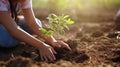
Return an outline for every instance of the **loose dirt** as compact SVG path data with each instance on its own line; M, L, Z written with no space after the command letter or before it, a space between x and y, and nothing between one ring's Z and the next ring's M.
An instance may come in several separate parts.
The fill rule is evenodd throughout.
M11 48L0 48L0 67L36 67L120 67L120 48L119 39L116 38L118 34L114 33L116 31L112 30L112 28L113 22L97 23L90 22L86 23L83 22L79 23L74 24L76 25L70 26L70 28L71 30L61 37L62 40L69 44L72 49L72 51L69 51L65 49L55 48L55 49L57 52L56 56L56 60L52 62L47 62L41 61L40 56L38 51L32 47L24 44L21 44L15 47Z

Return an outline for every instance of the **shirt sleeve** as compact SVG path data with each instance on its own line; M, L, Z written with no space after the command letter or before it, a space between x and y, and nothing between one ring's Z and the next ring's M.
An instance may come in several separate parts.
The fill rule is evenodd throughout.
M5 0L0 0L0 11L8 11L8 2Z
M32 0L27 0L22 4L21 5L22 10L23 9L30 8L32 7Z

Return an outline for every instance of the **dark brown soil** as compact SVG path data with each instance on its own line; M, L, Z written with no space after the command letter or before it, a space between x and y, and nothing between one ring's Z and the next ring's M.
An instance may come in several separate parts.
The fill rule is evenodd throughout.
M111 31L112 27L111 27L113 22L108 22L110 23L105 22L107 23L80 23L73 25L78 29L81 29L80 31L78 30L75 32L71 31L73 30L75 31L76 29L73 29L65 35L64 35L62 40L69 44L72 49L72 51L69 51L65 49L55 48L55 49L57 52L57 54L55 55L57 59L53 62L45 62L41 61L40 56L38 51L32 47L27 45L21 44L15 47L11 48L0 48L0 67L36 67L120 67L120 46L119 42L120 40L116 38L119 34L114 33L114 31ZM82 27L82 29L80 28ZM71 27L72 29L72 26Z

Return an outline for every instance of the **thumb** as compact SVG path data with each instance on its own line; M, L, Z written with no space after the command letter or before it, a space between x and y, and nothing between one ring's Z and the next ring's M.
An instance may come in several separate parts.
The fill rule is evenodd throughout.
M60 44L63 45L64 48L66 48L71 51L72 50L68 44L63 42L62 40Z

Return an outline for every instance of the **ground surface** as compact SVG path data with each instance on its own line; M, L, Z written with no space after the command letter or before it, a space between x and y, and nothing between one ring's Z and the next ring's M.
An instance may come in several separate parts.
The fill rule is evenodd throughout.
M116 35L119 35L117 34L113 34L114 31L112 29L113 22L91 22L93 23L87 22L79 22L72 26L70 26L71 30L66 34L67 35L61 36L62 40L69 44L72 49L72 51L71 52L64 49L56 49L57 53L58 52L56 56L57 60L53 62L44 62L40 61L39 54L38 56L38 51L34 49L34 48L23 44L13 48L0 48L0 67L5 67L3 66L10 67L31 67L29 66L36 67L72 67L120 67L120 48L119 39L116 39Z

